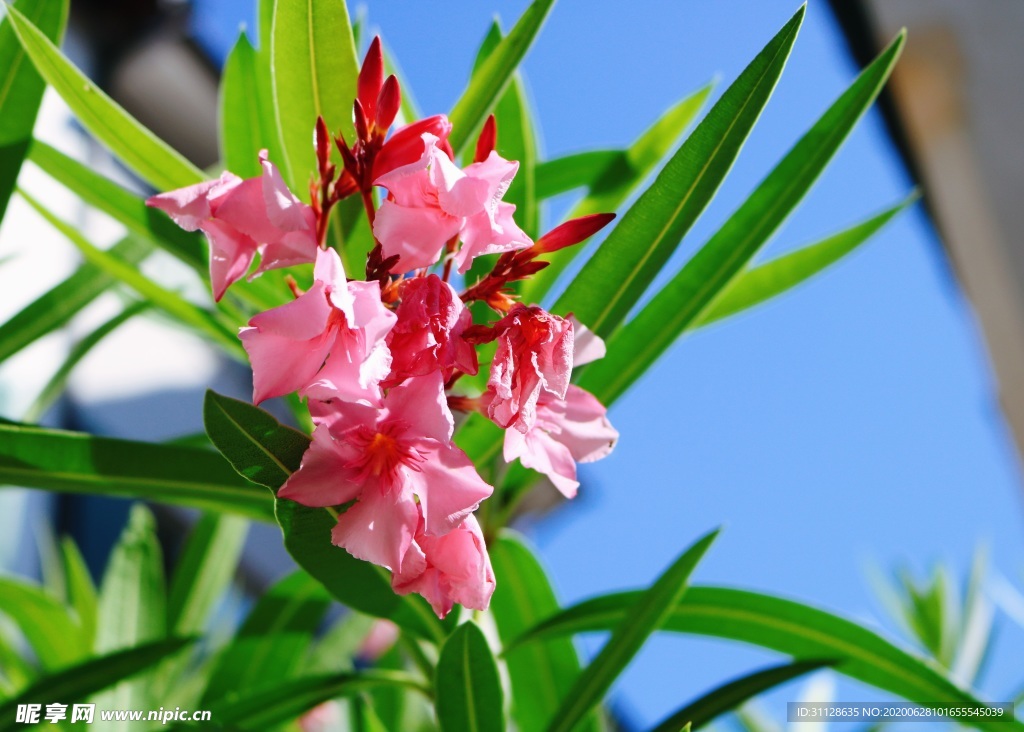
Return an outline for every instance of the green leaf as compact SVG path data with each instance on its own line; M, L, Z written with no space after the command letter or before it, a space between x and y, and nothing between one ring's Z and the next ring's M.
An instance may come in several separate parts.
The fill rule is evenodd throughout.
M261 149L268 148L277 135L272 99L261 94L259 59L246 34L242 31L228 56L221 79L219 117L219 128L221 157L226 169L245 179L262 175L258 156Z
M857 249L898 214L917 200L915 195L862 222L843 230L820 241L779 257L741 273L733 281L694 322L690 328L697 328L746 310L782 294L808 280Z
M504 92L554 4L554 0L535 0L526 10L506 37L499 43L472 77L466 89L449 114L453 128L448 140L456 154L460 155L484 121L492 107Z
M458 627L444 644L438 661L435 678L437 716L442 732L502 732L505 728L503 705L503 695L496 661L483 633L474 622L466 622Z
M63 536L60 545L63 561L68 600L78 617L84 641L90 648L96 636L98 611L98 601L96 588L85 561L72 538Z
M296 675L300 668L310 643L330 604L331 598L321 585L304 572L295 572L273 586L259 600L233 640L219 656L202 699L203 706L236 695L241 691L281 682Z
M771 95L784 67L804 17L805 7L801 6L797 12L744 70L660 172L655 181L630 208L555 304L557 312L573 312L578 320L602 337L607 337L622 321L667 261L684 236L711 200L726 176Z
M58 700L65 705L82 701L93 694L150 668L166 657L179 651L192 641L188 639L171 639L151 643L91 659L53 675L38 680L14 698L0 705L0 732L20 730L25 728L24 724L15 722L18 705L33 703L46 705Z
M351 696L374 688L391 687L414 690L425 695L430 693L424 685L405 673L374 671L364 671L358 674L342 674L323 676L309 676L264 687L243 689L237 697L210 705L211 719L217 728L264 731L290 721L316 706L331 699ZM181 725L172 729L210 729L209 722L201 726Z
M31 141L32 132L45 87L45 82L28 60L8 20L0 18L0 220L2 220L12 193L25 155ZM68 0L17 0L14 5L50 40L59 43L66 23L68 8Z
M275 502L276 515L283 532L286 549L300 566L325 586L336 599L354 609L376 617L387 618L418 636L436 642L444 638L444 628L421 597L396 595L385 572L378 567L354 558L347 552L331 543L331 531L336 521L326 510L306 507L283 498ZM298 469L310 439L306 435L278 423L271 415L249 404L208 391L204 404L204 421L211 440L238 472L252 481L267 486L275 493L293 471Z
M695 586L690 588L663 625L662 630L723 638L748 643L789 655L799 660L829 658L835 660L834 670L849 677L924 706L939 704L976 706L982 703L949 681L930 663L897 647L870 630L836 615L793 601L753 592L717 587ZM577 633L607 631L619 626L641 593L625 592L594 598L567 609L535 627L514 644ZM976 719L974 726L991 732L1024 730L1024 723Z
M116 280L91 264L85 264L63 281L26 306L0 326L0 363L37 340L66 324L80 311L100 294L115 284ZM151 250L148 245L129 236L116 244L109 250L109 254L132 266L137 266Z
M205 178L202 172L136 120L96 86L62 54L54 43L15 8L8 8L8 16L20 42L38 71L63 99L86 128L132 170L155 187L162 190L174 189L198 183Z
M654 728L651 732L678 732L686 727L695 730L702 728L718 716L732 710L759 695L804 674L832 665L834 661L811 659L783 664L763 669L727 683L711 691L673 713Z
M44 668L52 671L67 666L79 660L89 653L80 624L61 603L37 587L5 577L0 577L0 595L5 599L0 606L0 613L11 619L23 635Z
M173 635L186 635L201 632L217 603L228 588L234 576L248 530L248 522L241 517L208 513L201 516L194 526L185 544L172 577L168 601L168 632Z
M612 160L589 181L587 195L575 205L566 218L572 218L598 213L613 212L623 205L636 188L655 170L681 135L703 108L714 87L712 82L676 103L668 110L626 150ZM525 302L536 302L546 295L570 263L585 250L581 244L546 255L550 265L522 283L521 292Z
M608 353L620 353L620 358L604 359L583 373L579 383L607 404L623 393L649 364L653 363L743 270L808 191L857 122L874 100L892 69L906 37L902 33L851 85L789 152L727 221L628 325L613 335L608 344ZM628 365L621 364L621 356L629 354ZM577 310L581 322L587 322Z
M506 531L488 548L497 583L490 605L502 643L510 643L529 628L559 610L558 602L545 571L521 537L510 531ZM578 655L570 638L558 638L545 643L527 644L511 649L505 656L511 687L512 716L519 730L543 729L566 697L580 670ZM591 719L591 729L599 729Z
M614 629L610 638L592 662L583 670L548 728L552 732L570 732L590 711L598 706L614 682L641 648L649 636L660 628L676 607L686 591L690 575L718 534L717 530L702 537L683 553L658 579L652 586L640 594Z
M271 48L272 80L277 122L281 132L284 154L281 167L295 194L307 200L309 178L315 171L313 133L317 117L322 115L330 131L341 131L348 140L353 140L352 111L359 68L348 15L344 0L306 0L302 2L277 2L274 9Z
M206 277L207 265L206 248L199 234L181 229L163 212L147 206L141 197L96 172L91 168L39 140L33 140L28 159L51 177L91 206L110 216L134 233L165 250Z
M222 512L234 513L264 521L271 520L271 504L264 490L240 478L220 456L208 450L97 437L88 434L47 429L10 423L0 423L0 484L37 488L70 493L93 494L142 499Z
M39 395L29 407L24 416L26 422L37 422L60 396L72 371L85 356L108 335L130 319L148 307L147 303L137 302L128 307L77 342L70 351L62 364L43 388Z
M576 189L593 185L604 171L614 166L621 167L625 164L626 150L613 150L594 150L571 154L549 160L539 162L536 169L537 196L539 200L547 199Z
M112 553L102 580L99 598L97 634L94 648L99 655L160 640L167 636L166 595L162 551L156 536L155 520L149 510L141 504L134 504L127 525ZM157 700L149 696L152 674L147 673L144 677L121 683L104 693L97 703L103 708L143 708Z
M81 253L85 259L109 275L131 288L141 297L176 320L205 335L222 347L230 355L241 360L246 360L245 353L236 335L218 320L215 314L194 305L175 293L158 284L126 262L118 259L115 254L98 248L91 243L74 228L56 216L38 201L20 189L19 194L49 223L67 238Z
M332 625L313 646L310 651L306 665L306 670L311 673L331 673L348 672L354 669L353 661L367 636L377 620L361 613L350 611Z

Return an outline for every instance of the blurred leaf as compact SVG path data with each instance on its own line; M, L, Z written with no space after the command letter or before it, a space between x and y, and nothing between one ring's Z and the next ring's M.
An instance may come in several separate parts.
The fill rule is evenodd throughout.
M904 42L902 33L851 85L798 142L727 221L628 325L614 334L607 345L611 358L603 359L585 370L579 383L606 404L618 397L642 374L745 268L753 257L802 199L855 125L874 100L892 69ZM583 323L588 321L577 308L576 315ZM628 355L628 363L621 362Z
M237 516L208 513L202 515L193 527L181 553L171 580L168 602L168 632L173 635L186 635L202 631L216 605L230 585L236 571L248 530L248 521Z
M719 533L715 530L701 538L679 556L655 583L638 595L618 623L614 627L610 638L590 664L583 669L548 728L552 732L571 732L581 720L600 704L608 690L638 652L651 634L658 630L673 612L687 589L689 577Z
M492 107L504 92L554 4L554 0L534 0L507 35L488 56L486 60L473 75L466 89L449 114L452 127L449 141L456 155L460 155L487 116Z
M72 537L62 537L60 544L67 587L68 603L77 615L86 646L91 647L95 640L97 628L98 605L97 590L84 559Z
M749 700L797 677L830 665L833 661L812 659L774 666L750 674L727 683L706 694L675 712L655 727L651 732L677 732L683 728L700 729L717 717L734 709Z
M16 722L16 712L18 705L33 703L45 705L60 699L60 703L70 705L82 701L93 694L150 668L166 657L179 651L192 641L188 639L171 639L147 644L91 659L55 674L41 678L14 698L0 705L0 732L4 732L24 729L26 725Z
M587 182L588 192L571 210L566 218L616 211L663 160L682 133L692 122L703 108L714 87L714 83L709 83L672 106L628 148L612 159ZM550 263L548 267L522 283L523 296L526 302L538 301L549 292L558 277L585 248L582 244L557 251L545 257Z
M28 159L51 177L91 206L110 216L134 233L165 250L206 277L207 265L206 249L198 233L185 231L176 224L162 211L146 206L144 199L107 178L82 163L39 140L33 140Z
M103 292L115 284L116 280L91 264L84 264L69 277L52 288L0 325L0 363L42 337L66 324L81 310ZM151 250L150 246L132 237L120 241L109 250L109 254L132 266L137 266Z
M277 2L274 9L271 48L272 81L277 121L280 128L284 154L281 167L294 192L302 199L309 200L308 182L317 167L312 139L317 116L322 116L331 132L340 132L350 141L354 139L352 127L352 110L359 68L345 0L307 0L307 2Z
M234 513L265 521L271 520L271 503L262 489L240 478L220 456L208 450L97 437L83 433L44 429L34 426L0 422L0 484L19 486L80 494L92 494L141 499L216 511Z
M335 673L352 671L354 668L353 661L357 653L377 619L354 611L350 611L334 623L324 635L316 641L310 651L306 667L309 673Z
M595 150L575 153L552 159L539 162L536 171L537 196L540 201L580 188L592 186L603 172L614 166L621 168L625 163L626 151L618 149L612 150Z
M150 510L138 503L132 506L128 522L112 552L101 585L99 599L97 633L94 648L98 655L161 640L167 636L166 593L162 551L156 536L156 525ZM131 709L145 708L158 700L150 697L149 690L153 675L148 673L141 677L115 685L96 700L100 708Z
M267 147L269 141L276 133L276 129L267 129L269 123L275 115L271 107L264 108L260 92L257 66L259 59L244 30L239 36L226 60L221 80L219 106L219 138L221 157L226 169L243 178L258 177L262 172L258 157L259 151Z
M974 686L992 647L992 630L994 615L994 606L985 593L988 571L988 557L984 546L979 546L974 555L964 600L963 620L959 635L955 661L951 670L952 680L964 686Z
M383 569L354 558L347 552L331 543L331 531L336 521L326 510L306 507L289 500L275 501L277 521L282 528L286 548L298 564L322 584L340 602L366 614L389 619L418 636L436 642L444 638L444 629L421 596L396 596ZM275 493L293 471L298 469L309 440L306 435L278 423L271 415L249 404L208 391L204 405L204 420L209 438L240 474L271 489Z
M511 686L512 717L519 730L543 729L567 695L581 668L577 653L570 638L557 638L544 643L535 643L518 646L505 654ZM509 643L535 624L559 610L558 602L546 573L532 552L517 534L506 530L488 549L497 581L491 607L502 643ZM600 729L595 720L589 718L586 730Z
M307 649L329 606L331 599L324 587L302 571L292 574L275 584L260 598L232 641L220 654L201 702L204 707L219 700L236 696L240 691L282 682L296 675Z
M101 325L76 343L70 351L64 361L44 387L25 413L24 420L31 423L38 422L64 391L67 381L73 370L86 355L107 336L127 321L147 308L147 303L136 302Z
M142 298L178 321L205 335L222 347L228 354L245 361L245 353L236 335L218 320L214 313L200 308L150 279L137 268L118 258L114 252L101 250L88 241L73 227L59 218L26 192L19 190L19 194L51 225L67 238L81 253L86 260L133 290Z
M172 148L143 126L96 86L62 54L52 41L15 8L9 8L8 16L23 47L39 72L68 105L82 124L123 162L142 178L161 190L175 189L197 183L205 179L203 173Z
M923 706L942 704L975 707L982 703L950 682L929 663L897 647L870 630L843 618L800 603L754 592L717 587L695 586L689 589L662 626L662 630L723 638L748 643L789 655L799 660L829 658L835 660L834 671ZM642 593L636 591L606 595L582 602L541 623L512 645L576 633L609 631L621 624L628 610ZM1024 729L1024 723L971 719L977 728L994 732Z
M554 308L559 312L573 312L578 320L602 337L607 337L625 317L667 261L684 236L711 200L728 173L779 79L804 17L803 5L737 78L661 171L654 182L634 203L558 300Z
M30 144L34 125L45 87L45 82L27 59L10 23L4 18L0 18L0 220L2 220L10 197L13 192L23 159ZM59 43L66 23L69 0L17 0L14 4L49 40Z
M690 328L697 328L746 310L784 293L813 277L858 248L893 218L918 199L915 195L860 223L843 230L820 241L751 268L739 274L695 321Z
M61 603L35 586L20 582L12 578L0 576L0 597L4 598L0 606L0 613L11 619L25 638L43 667L51 671L74 663L87 655L88 649L80 624ZM0 442L0 450L4 449L4 443Z
M437 716L442 732L502 732L505 728L502 689L496 662L485 637L477 625L471 621L461 624L444 644L438 661L435 678Z

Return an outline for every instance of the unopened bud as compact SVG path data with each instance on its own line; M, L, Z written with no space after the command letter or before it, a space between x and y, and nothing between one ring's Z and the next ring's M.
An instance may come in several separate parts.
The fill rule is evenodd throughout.
M353 120L358 140L368 140L368 123L364 108L360 100L356 99L353 106Z
M357 89L357 99L362 105L366 120L371 123L376 119L376 105L384 80L384 68L383 55L379 36L375 36L371 43L358 76Z
M529 251L534 256L553 252L580 243L596 233L615 218L615 213L601 213L579 217L565 222L538 239Z
M392 124L400 108L401 102L401 92L397 78L390 74L384 82L376 102L376 117L375 126L382 136Z
M495 148L496 144L496 124L494 115L490 114L485 122L478 138L474 158L474 162L481 162L485 160Z

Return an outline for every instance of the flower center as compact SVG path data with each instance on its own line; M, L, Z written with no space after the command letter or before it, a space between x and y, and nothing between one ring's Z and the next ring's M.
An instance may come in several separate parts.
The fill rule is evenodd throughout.
M356 428L349 436L349 441L357 447L357 455L347 465L359 471L358 479L362 482L372 478L378 481L382 492L388 492L400 482L399 468L403 466L418 471L418 464L424 459L417 450L404 442L400 437L405 430L405 424L392 423L381 425L376 429L369 427Z

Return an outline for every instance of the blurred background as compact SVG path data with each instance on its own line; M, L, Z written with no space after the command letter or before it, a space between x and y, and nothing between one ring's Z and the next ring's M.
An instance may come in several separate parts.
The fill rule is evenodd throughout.
M988 557L979 600L959 613L986 632L963 655L975 659L961 672L995 702L1017 696L1024 645L1024 559L1019 448L1024 442L1024 240L1024 147L1021 143L1024 5L1015 0L811 0L803 30L776 93L717 198L683 243L670 272L697 248L895 32L908 26L909 41L891 86L766 253L770 257L840 229L921 188L923 201L882 231L865 249L790 296L684 338L610 414L623 437L611 458L583 469L578 500L529 517L520 526L540 548L564 601L649 583L696 535L722 523L726 531L698 571L697 581L771 591L843 613L931 654L926 634L897 618L912 599L893 569L903 567L921 596L945 592L951 625L980 546ZM716 77L718 95L796 9L795 0L722 0L715 2L560 0L523 68L546 156L629 144L671 104ZM124 107L202 167L216 163L216 83L219 70L241 27L255 38L254 0L74 0L65 51ZM189 335L155 320L137 317L107 338L75 371L68 395L44 419L51 425L139 439L165 439L201 430L201 394L207 386L245 397L249 378ZM525 0L400 3L379 0L351 6L370 36L379 31L402 68L404 85L426 115L448 111L463 89L479 44L496 12L506 30L528 4ZM710 640L658 636L648 646L614 690L614 707L626 730L651 725L686 699L772 658L766 652ZM39 572L34 536L41 525L76 537L96 577L128 513L121 501L0 490L0 569L32 576ZM0 234L0 320L75 268L73 250L16 198ZM66 330L34 345L0 367L0 415L18 420L74 342L111 314L112 303L99 300ZM36 135L129 185L140 186L81 131L57 96L47 92ZM246 551L239 587L259 589L290 570L275 527L256 527ZM784 720L784 703L805 695L847 701L874 700L878 693L824 673L775 693L762 705L769 719ZM28 164L23 183L100 240L117 238L118 227L83 209ZM170 557L189 515L164 509L157 516ZM555 224L573 201L570 196L548 208L546 221ZM155 257L147 264L173 276L174 261ZM593 653L602 639L590 638L583 649ZM949 580L931 574L941 562Z

